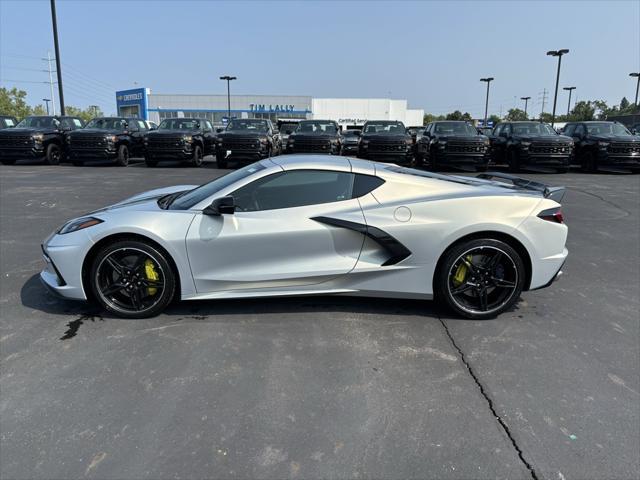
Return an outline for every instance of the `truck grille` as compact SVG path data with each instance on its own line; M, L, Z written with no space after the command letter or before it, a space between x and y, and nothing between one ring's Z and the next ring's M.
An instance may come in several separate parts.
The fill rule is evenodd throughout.
M330 140L299 139L293 144L294 151L299 152L314 152L331 151L331 144Z
M182 137L173 137L157 138L149 137L147 142L147 148L151 150L174 150L178 148L182 147Z
M93 148L100 147L105 145L105 140L104 136L84 136L80 137L71 137L71 141L70 144L72 148Z
M471 142L448 142L446 148L446 153L483 153L486 151L486 147L483 143Z
M571 146L569 145L554 143L532 143L529 149L530 153L541 154L550 154L571 153Z
M408 145L404 141L400 142L395 141L393 142L381 142L370 142L368 150L375 153L380 152L384 153L391 152L406 152Z
M0 138L0 147L29 147L34 145L34 142L30 135L2 135Z
M222 141L222 148L226 150L259 150L261 145L259 140L254 137L238 137L236 138L224 138Z
M608 152L612 154L627 154L640 153L640 143L636 142L616 142L610 144L608 148Z

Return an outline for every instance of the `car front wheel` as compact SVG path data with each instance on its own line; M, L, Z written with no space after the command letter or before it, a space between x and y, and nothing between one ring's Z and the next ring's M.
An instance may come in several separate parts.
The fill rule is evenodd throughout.
M488 238L470 240L457 245L447 251L436 275L434 286L437 300L443 301L455 312L464 317L474 319L486 319L493 318L513 306L519 298L525 283L526 273L524 263L518 252L509 245L499 240Z
M127 146L128 145L120 145L118 149L117 157L116 161L116 165L121 166L127 166L129 162L129 150Z
M54 144L49 144L47 148L46 153L45 160L47 164L52 165L58 165L60 162L62 153L61 149L58 145Z
M104 309L118 316L126 318L142 318L151 317L161 313L174 297L176 286L175 275L166 255L150 243L138 240L119 240L101 249L95 257L90 270L90 285L93 296Z

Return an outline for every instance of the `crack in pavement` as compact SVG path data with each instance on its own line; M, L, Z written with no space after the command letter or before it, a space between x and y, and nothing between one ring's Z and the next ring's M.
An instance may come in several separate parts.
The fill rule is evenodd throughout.
M519 458L530 473L533 480L539 480L534 468L524 457L523 451L518 445L509 428L505 422L495 409L493 401L488 394L467 359L464 353L455 341L449 329L443 319L438 314L438 319L444 329L446 334L455 350L457 351L460 356L462 362L465 366L468 372L478 387L482 396L483 396L487 403L490 410L507 436L516 451Z
M632 215L632 212L619 205L614 202L607 199L598 194L591 192L575 187L567 187L567 188L598 199L607 204L622 211L626 215L624 215L615 219L624 218Z

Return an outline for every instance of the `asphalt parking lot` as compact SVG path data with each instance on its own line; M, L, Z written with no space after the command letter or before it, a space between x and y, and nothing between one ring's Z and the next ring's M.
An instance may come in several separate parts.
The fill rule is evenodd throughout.
M517 309L490 322L454 319L431 302L333 297L177 303L159 318L131 321L104 316L88 305L55 299L40 285L37 275L43 264L39 245L43 238L67 219L142 191L167 185L204 182L222 174L209 159L204 168L164 167L150 169L139 163L125 168L27 165L0 166L0 388L0 478L34 478L158 479L163 478L465 478L632 479L640 473L640 175L538 174L525 176L569 188L564 203L570 254L563 277L549 289L524 293Z

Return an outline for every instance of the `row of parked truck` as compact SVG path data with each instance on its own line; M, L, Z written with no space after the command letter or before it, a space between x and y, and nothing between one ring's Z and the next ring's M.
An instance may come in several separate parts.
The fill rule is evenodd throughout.
M199 167L206 155L214 155L219 168L287 153L303 153L356 156L362 158L434 169L445 167L485 170L492 164L507 165L511 171L517 172L524 168L540 168L566 172L571 165L578 165L586 171L607 170L640 170L640 136L634 135L620 123L603 121L568 123L561 136L549 125L533 121L500 123L490 132L480 131L466 121L434 121L424 126L407 128L399 121L368 121L359 130L342 130L336 122L329 120L303 120L296 123L283 123L276 127L267 119L232 119L224 129L215 127L207 119L189 118L171 118L163 120L157 127L142 119L118 117L95 118L86 124L77 117L31 116L16 124L10 118L8 128L0 129L0 162L11 165L21 158L39 158L52 165L67 160L78 166L92 159L109 159L124 167L132 157L143 158L150 168L164 160L176 160ZM0 122L5 122L7 117L0 117Z

